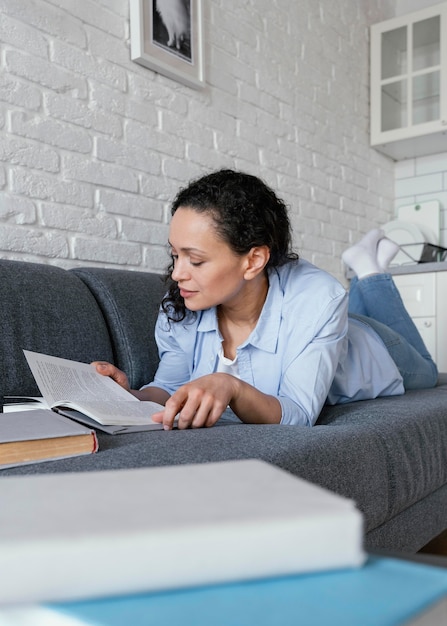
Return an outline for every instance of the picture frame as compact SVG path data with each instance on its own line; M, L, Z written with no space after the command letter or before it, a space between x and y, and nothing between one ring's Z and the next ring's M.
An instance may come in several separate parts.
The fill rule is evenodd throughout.
M202 0L130 0L131 58L135 62L188 86L197 89L204 88L203 43L203 25Z

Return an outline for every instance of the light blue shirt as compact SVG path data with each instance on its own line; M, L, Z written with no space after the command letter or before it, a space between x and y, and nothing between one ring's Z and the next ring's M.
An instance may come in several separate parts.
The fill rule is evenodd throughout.
M335 403L403 393L402 378L381 340L371 328L350 319L348 335L348 293L334 277L301 259L270 271L268 293L258 323L248 338L236 351L240 379L279 400L282 410L281 423L291 425L313 425L326 401ZM215 307L189 316L180 322L169 323L164 313L160 312L156 325L155 336L159 350L160 362L153 382L148 385L163 389L171 395L182 385L201 376L215 372L222 340L219 330Z

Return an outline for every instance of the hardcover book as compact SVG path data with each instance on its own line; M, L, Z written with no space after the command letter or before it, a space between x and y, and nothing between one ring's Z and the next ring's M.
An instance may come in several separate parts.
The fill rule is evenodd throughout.
M49 460L52 460L93 453L98 450L98 442L94 431L67 418L45 409L37 409L32 411L28 411L0 414L0 469Z

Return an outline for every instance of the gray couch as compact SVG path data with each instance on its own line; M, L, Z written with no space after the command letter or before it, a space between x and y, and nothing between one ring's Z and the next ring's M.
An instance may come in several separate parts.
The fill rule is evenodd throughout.
M277 465L297 475L355 500L365 519L365 548L415 552L447 527L447 377L441 375L438 387L427 391L409 392L404 396L366 401L325 408L314 428L273 425L218 425L210 429L165 432L157 431L113 436L98 432L100 448L98 454L2 470L0 476L52 472L85 471L250 458L259 458ZM112 361L127 373L134 388L152 379L158 359L153 336L153 329L164 286L160 276L154 274L98 268L63 269L48 265L0 260L0 294L1 334L0 395L38 395L38 390L22 353L22 348L85 362L99 359Z

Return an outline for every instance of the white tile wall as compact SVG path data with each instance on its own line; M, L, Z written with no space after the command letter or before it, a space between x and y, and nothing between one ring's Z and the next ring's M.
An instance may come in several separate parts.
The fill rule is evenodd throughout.
M432 200L438 200L441 208L441 224L440 243L443 247L447 247L447 152L439 154L411 159L395 163L395 212L401 206Z
M65 266L82 265L123 266L160 271L165 267L169 199L191 178L218 167L231 166L260 175L280 193L290 207L296 247L302 255L341 278L344 272L339 258L343 249L367 230L388 220L393 212L394 164L369 146L369 58L368 25L393 16L396 0L338 0L258 0L251 2L212 0L204 2L206 87L202 92L189 88L130 61L128 0L88 0L0 0L0 253L2 257L53 263Z

